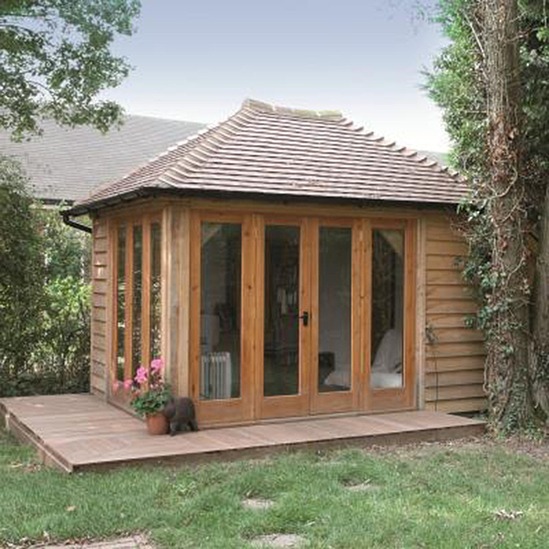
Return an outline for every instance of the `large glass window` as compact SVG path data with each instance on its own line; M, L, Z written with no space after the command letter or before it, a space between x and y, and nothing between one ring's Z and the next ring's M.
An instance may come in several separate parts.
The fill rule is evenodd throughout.
M223 223L203 222L201 228L201 265L200 344L201 352L200 375L200 400L207 400L236 398L240 397L241 303L242 228L238 223Z
M140 365L149 365L151 358L160 356L161 283L161 231L159 222L150 222L147 218L130 222L121 222L116 229L116 286L115 290L116 304L115 332L116 366L115 378L120 381L131 378Z
M372 324L371 339L372 359L370 380L372 388L386 388L403 387L403 330L404 296L404 231L392 229L388 230L375 229L373 233L372 270Z

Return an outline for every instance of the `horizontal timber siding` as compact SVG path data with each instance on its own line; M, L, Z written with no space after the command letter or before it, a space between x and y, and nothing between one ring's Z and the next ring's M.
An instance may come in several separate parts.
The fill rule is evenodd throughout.
M90 387L91 392L105 396L107 379L107 358L108 354L107 343L107 317L108 295L108 260L109 256L107 222L103 219L95 219L93 225L92 272L91 324L91 354Z
M425 353L425 409L449 412L470 412L485 409L486 403L483 388L485 352L482 333L465 327L467 317L475 313L477 306L471 295L471 290L463 280L461 274L463 259L467 254L467 246L463 238L452 229L450 220L445 215L428 217L426 224L426 315L427 337Z

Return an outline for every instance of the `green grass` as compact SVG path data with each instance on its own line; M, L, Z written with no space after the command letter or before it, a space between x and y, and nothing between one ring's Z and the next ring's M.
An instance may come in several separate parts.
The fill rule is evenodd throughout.
M244 548L255 537L271 533L295 533L306 539L306 547L330 548L391 548L430 547L439 548L546 547L549 536L549 462L546 458L523 455L505 445L487 442L446 445L429 445L374 452L350 450L288 454L269 459L190 467L132 467L110 472L67 475L36 465L32 450L18 444L0 430L0 545L39 542L47 535L52 540L102 538L145 531L159 547ZM246 510L240 502L249 496L273 500L275 505L265 510ZM363 483L370 487L364 491L350 491L347 486ZM500 511L523 513L516 518L500 518Z

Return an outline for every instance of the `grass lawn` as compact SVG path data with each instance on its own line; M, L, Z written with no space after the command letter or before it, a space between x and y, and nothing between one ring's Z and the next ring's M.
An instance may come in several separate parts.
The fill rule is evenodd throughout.
M233 548L252 547L251 541L261 535L277 533L299 534L304 540L303 547L344 548L474 547L479 548L504 547L547 548L549 538L549 459L545 447L529 446L534 455L524 453L515 445L485 441L436 444L373 451L349 450L289 454L268 459L189 467L129 467L112 472L66 475L37 465L32 450L19 444L0 430L0 545L28 545L49 539L58 542L69 539L105 538L144 531L158 547ZM245 498L262 498L274 502L268 509L248 509L241 504Z

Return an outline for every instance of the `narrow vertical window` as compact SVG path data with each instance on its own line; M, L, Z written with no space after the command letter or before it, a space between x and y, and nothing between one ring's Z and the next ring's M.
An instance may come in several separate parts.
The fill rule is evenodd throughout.
M373 230L372 276L372 317L371 348L372 352L371 379L371 387L378 388L403 387L403 340L404 294L404 232L399 230Z
M300 226L267 225L265 230L265 303L264 340L264 396L294 395L299 394L300 364L299 350L300 272Z
M150 359L161 356L161 225L157 222L152 222L150 230L150 256L150 270L151 276L150 289Z
M133 256L132 275L133 279L132 294L132 354L131 371L133 376L141 364L141 352L142 338L141 319L142 297L142 280L143 230L141 225L133 225Z
M125 317L126 295L125 256L126 258L126 227L122 225L118 227L117 236L117 269L116 292L116 347L117 351L116 370L116 379L120 380L124 380L125 342Z
M200 374L200 398L204 400L236 398L240 397L241 303L241 281L242 231L240 223L217 223L203 222L201 230L201 302L200 307L201 315L200 338L201 357Z
M319 237L319 344L318 367L318 388L320 392L350 390L351 384L351 303L352 229L343 227L321 227Z
M115 254L113 338L115 357L111 373L113 381L124 381L134 377L140 365L148 366L151 360L161 356L161 236L161 226L158 221L149 222L146 217L130 221L123 221L117 226L113 235L116 246Z

